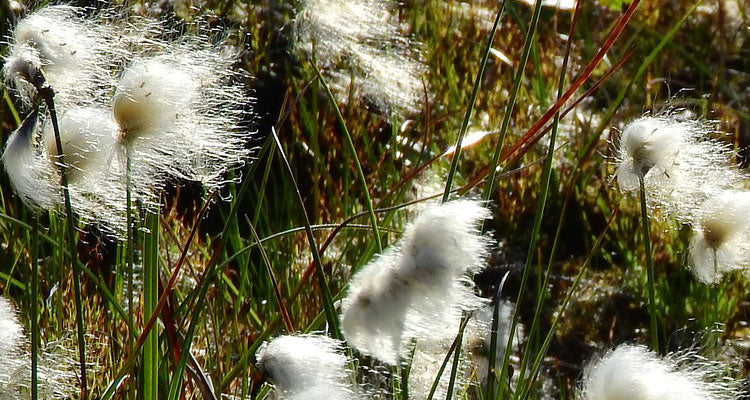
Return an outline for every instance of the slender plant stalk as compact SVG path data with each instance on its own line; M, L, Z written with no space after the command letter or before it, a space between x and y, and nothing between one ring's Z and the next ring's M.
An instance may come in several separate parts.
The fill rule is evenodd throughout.
M558 126L561 116L560 110L554 116L546 157L544 162L541 193L532 231L530 243L527 255L526 269L530 268L536 248L547 199L549 193L556 139L558 131ZM530 347L533 339L537 334L542 306L545 296L545 289L548 283L552 263L548 262L537 298L534 315L529 333L529 338L526 350L523 355L519 373L519 385L523 385L527 365L531 355ZM568 36L565 53L559 76L557 95L558 100L562 97L573 34L580 7L580 0L577 1ZM516 391L515 396L520 392Z
M344 133L344 136L347 147L352 156L362 188L363 193L368 210L377 247L380 253L383 249L378 224L366 179L357 155L356 148L346 125L340 110L330 89L317 66L312 61L312 65L316 72L319 81L325 90L329 100L333 107L338 121Z
M458 370L460 361L462 342L464 331L470 315L467 315L465 311L462 315L459 332L455 340L456 345L454 349L454 355L453 361L448 387L446 393L446 400L451 400L453 397L453 393Z
M438 387L443 373L447 365L456 349L460 347L460 340L462 339L463 333L468 322L468 318L463 318L459 327L459 332L456 338L452 343L437 373L432 386L426 400L433 400L434 395Z
M462 150L462 142L467 130L476 100L481 84L492 47L498 26L503 14L505 6L505 0L503 0L497 13L492 29L488 38L484 54L482 58L479 70L476 77L470 99L456 142L455 149L446 181L442 202L446 202L449 198L454 178Z
M35 214L33 218L33 229L31 239L31 256L32 260L30 297L31 301L31 400L38 400L38 356L40 340L39 339L39 304L38 297L39 293L38 284L39 277L38 262L39 226L38 215Z
M531 391L533 381L545 356L556 330L556 328L561 318L563 318L569 302L578 286L579 282L592 260L611 224L619 210L619 204L613 211L608 220L602 232L597 239L574 281L566 293L566 295L553 321L542 345L540 350L536 354L535 360L531 367L528 382L523 388L523 392L517 397L523 400L527 399Z
M73 213L71 204L67 173L67 166L65 163L58 122L54 101L54 91L45 83L43 87L37 88L40 95L46 103L52 124L55 139L57 155L57 164L60 175L60 181L63 189L63 193L66 215L67 241L69 248L73 274L74 288L79 359L81 387L81 400L88 400L86 364L85 333L85 328L83 322L83 318L81 288L80 277L81 271L78 265L75 261L76 254L76 235L74 227Z
M643 176L639 176L641 217L644 242L644 249L646 257L647 275L647 279L649 302L650 332L652 347L653 351L659 353L658 329L656 315L655 290L654 273L652 256L651 251L650 230L649 226L645 187Z
M508 103L507 103L500 131L499 139L493 157L489 174L483 193L482 200L488 200L492 195L496 171L504 141L509 125L521 83L532 47L533 40L535 35L541 11L541 0L536 0L531 23L527 31L521 59L516 74Z
M133 348L135 341L135 331L132 330L135 321L134 314L134 294L135 290L134 279L134 268L135 256L132 205L131 159L129 147L126 147L126 220L127 227L126 228L126 269L128 274L127 283L128 320L131 328L128 335L128 348L129 354L133 354ZM129 387L131 399L135 399L135 385L131 383Z
M496 167L501 151L503 143L510 121L512 113L525 69L531 50L533 41L541 12L541 0L536 0L531 23L527 32L521 60L518 69L509 101L506 107L505 113L501 127L499 141L494 153L488 179L483 192L483 200L489 200L492 195L496 171ZM505 386L503 383L507 374L510 357L509 351L506 351L504 357L499 381L501 382L500 389L497 394L501 397ZM511 349L512 347L516 328L519 318L519 313L517 308L513 316L510 328L508 340L505 349ZM524 268L518 294L515 304L520 304L528 278L528 274L529 268ZM529 258L527 257L527 267Z
M159 217L155 212L146 211L146 225L148 232L144 234L144 246L143 269L144 289L143 321L147 321L151 315L155 313L159 296L158 289L159 282L158 269ZM158 369L160 360L158 339L159 335L158 324L155 324L148 334L144 345L143 362L143 372L144 378L143 387L144 399L158 399Z

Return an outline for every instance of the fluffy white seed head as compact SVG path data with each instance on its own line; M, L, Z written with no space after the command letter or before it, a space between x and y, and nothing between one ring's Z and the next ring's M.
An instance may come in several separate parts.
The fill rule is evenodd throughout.
M356 398L355 391L350 384L351 374L348 368L349 360L343 353L343 345L340 341L321 335L290 335L278 337L265 345L258 351L257 361L258 367L274 384L278 395L283 399L303 399L340 400Z
M20 127L10 135L2 156L2 162L5 170L16 192L27 205L34 209L52 209L60 202L59 178L52 163L42 154L36 143L38 140L40 125L37 113L33 112L26 119Z
M327 73L330 86L341 94L342 100L348 99L351 79L353 78L357 94L366 98L384 112L406 113L419 111L423 102L424 92L421 78L424 69L412 49L419 46L403 34L397 15L394 11L395 3L388 0L305 0L298 10L295 26L297 47L309 57L314 56L319 65L332 71Z
M737 399L737 393L732 383L722 376L726 368L719 364L706 361L689 352L678 353L662 358L642 346L630 345L622 345L587 365L577 399L584 400L722 400Z
M28 347L28 342L16 316L16 312L12 305L4 298L0 296L0 400L14 400L30 397L31 357ZM45 400L70 398L74 390L75 375L70 368L74 363L65 354L61 354L51 351L50 346L42 346L40 350L38 369L38 388L39 398Z
M390 364L398 363L403 342L413 337L422 338L434 334L435 327L447 326L458 321L462 310L474 310L485 302L475 295L469 276L483 268L489 242L487 238L480 235L476 227L482 219L489 217L489 213L480 203L472 201L454 201L426 209L406 228L402 239L355 275L350 282L349 293L342 302L342 330L348 343L362 352Z
M690 264L693 274L701 281L705 283L717 283L723 274L732 270L750 266L750 222L746 219L750 212L750 193L744 192L727 191L722 192L706 201L697 216L693 229L694 233L690 245Z
M691 223L697 211L697 206L707 198L720 191L737 187L741 179L741 175L731 164L732 153L728 146L708 137L710 130L705 123L694 120L679 119L672 114L639 118L627 125L623 131L617 155L617 181L621 189L627 191L636 191L639 187L639 179L643 179L649 202L662 207L682 222Z
M98 23L98 17L83 17L83 9L62 5L44 7L20 20L15 28L3 71L4 81L12 83L26 104L31 105L36 91L28 81L28 72L30 68L41 69L47 82L55 92L55 100L59 109L63 110L72 105L87 105L103 99L112 80L111 66L115 59L122 57L122 51L117 45L119 35L113 26Z

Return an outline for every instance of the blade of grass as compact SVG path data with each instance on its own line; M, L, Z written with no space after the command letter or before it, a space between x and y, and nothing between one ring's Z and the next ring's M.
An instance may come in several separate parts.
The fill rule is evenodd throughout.
M491 165L489 177L484 189L482 199L488 201L492 196L497 164L510 121L522 79L524 75L526 65L531 51L533 39L535 35L542 7L541 0L536 0L531 23L527 31L521 59L511 92L511 96L507 105L500 131L500 137L494 153ZM506 348L511 350L514 338L514 332L518 323L519 315L518 310L515 310L510 329L508 341ZM528 276L528 269L530 268L524 268L517 298L516 304L520 304ZM510 351L506 351L504 357L503 363L499 380L504 382L510 360L509 355ZM498 396L502 397L504 386L501 386L498 392ZM528 263L530 257L527 257L527 267Z
M453 181L457 168L462 148L462 143L468 127L472 113L481 84L497 30L505 8L505 0L503 0L497 13L492 29L488 38L486 47L474 84L467 109L458 135L456 140L455 151L448 174L443 195L442 202L446 202L450 196Z
M331 333L332 338L341 340L343 337L340 332L338 322L330 291L322 267L323 266L318 248L304 204L304 202L291 167L274 128L271 133L275 142L281 158L285 166L294 187L297 199L304 218L305 229L309 243L312 252L321 292L324 309ZM375 220L373 211L369 210L371 221Z
M30 314L31 326L31 400L37 400L39 396L38 389L38 362L39 340L39 304L38 300L39 292L38 286L39 274L38 256L39 234L39 226L38 215L34 215L33 220L33 229L31 237L31 286L30 290L31 310Z
M549 192L552 172L552 166L560 116L559 110L553 118L552 129L547 155L544 164L542 175L542 187L537 209L532 228L532 232L526 259L525 270L530 268L537 248L542 221ZM526 369L531 353L530 348L537 333L542 306L545 296L545 290L549 279L551 262L548 266L544 274L543 282L540 287L541 289L537 295L537 300L527 343L527 347L524 352L521 363L519 373L518 385L523 385ZM578 15L580 11L580 0L576 4L575 10L573 14L564 56L559 77L557 95L558 100L562 97L573 35ZM514 397L520 392L516 391Z
M650 331L652 350L659 354L658 328L656 316L655 288L653 262L652 258L651 249L650 232L645 188L643 176L639 176L639 188L641 223L647 271L647 280L649 303Z
M144 235L143 274L144 285L143 292L144 304L142 310L144 321L148 321L149 317L155 313L159 296L158 289L158 269L159 260L158 256L159 242L159 215L151 211L146 211L146 226L148 230ZM144 381L141 387L144 399L158 399L158 373L160 357L159 352L159 327L156 323L148 333L144 345L142 370Z
M357 152L340 110L334 97L327 83L321 74L315 63L310 61L317 75L319 81L323 87L335 112L337 120L343 131L348 150L350 152L355 165L365 199L371 221L374 236L378 251L382 252L383 248L382 244L376 216L373 210L373 204L369 192L367 181L358 158Z
M60 181L63 191L64 203L66 215L66 222L67 242L69 246L73 274L76 317L77 335L78 344L81 387L81 400L88 400L86 363L85 330L83 320L82 301L80 277L81 272L75 260L76 256L76 239L74 217L72 210L67 174L67 166L65 162L54 100L54 90L44 82L42 86L37 88L38 94L44 99L52 123L55 140L57 165L60 176Z
M262 257L265 266L273 287L273 289L285 327L288 333L291 334L295 332L293 324L286 307L277 281L272 268L271 262L253 224L248 220L248 225Z
M602 232L598 237L582 266L574 281L566 293L566 295L553 321L542 345L538 352L530 370L528 384L523 388L523 392L519 398L523 400L527 399L531 391L533 380L538 372L539 368L548 349L555 332L557 325L563 316L568 304L582 277L589 265L610 227L612 222L619 211L619 205L617 205L608 219L604 227Z
M497 166L503 144L510 122L515 104L532 46L533 41L541 12L541 0L536 0L531 23L527 31L521 59L514 81L509 100L505 110L498 141L493 157L492 166ZM492 167L489 172L489 176L484 189L482 197L483 200L489 200L493 192L496 168Z
M446 400L451 400L453 397L454 388L457 375L459 367L462 343L464 331L465 328L471 315L464 312L462 314L459 332L455 340L456 345L454 351L453 362L449 379L448 387L446 391Z
M456 338L452 343L445 357L442 362L440 367L434 380L429 393L426 400L432 400L436 391L443 373L451 357L458 347L460 347L459 337L462 337L464 331L469 319L467 318L463 318L459 327L459 332Z

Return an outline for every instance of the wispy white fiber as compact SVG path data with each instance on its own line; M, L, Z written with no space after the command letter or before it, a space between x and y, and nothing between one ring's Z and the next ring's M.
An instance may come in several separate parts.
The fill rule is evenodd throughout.
M329 337L321 335L288 335L278 337L262 346L258 351L257 360L258 367L275 385L277 398L287 400L348 400L358 398L357 391L352 385L352 374L349 368L349 360L343 352L343 343Z
M0 297L0 400L16 400L30 397L31 371L31 357L28 347L28 342L18 321L15 309L5 298ZM38 377L38 388L39 398L45 400L70 398L75 389L76 376L71 368L73 361L65 354L58 354L46 347L40 350L37 373Z
M432 336L437 329L455 324L463 310L474 310L485 302L475 295L470 276L484 268L489 240L477 231L478 223L489 216L489 212L477 201L459 200L437 205L423 211L405 230L402 239L364 267L351 279L348 294L342 303L342 330L348 343L363 353L371 355L385 363L396 364L400 359L402 343L413 337L419 338Z
M21 98L27 106L31 104L37 90L28 82L28 73L34 69L41 69L48 84L55 92L55 100L59 109L64 109L72 105L88 105L100 100L106 95L107 85L111 85L113 77L111 68L114 62L122 58L122 50L117 45L119 35L113 26L100 23L105 16L83 17L84 9L63 5L53 5L44 7L20 20L13 31L8 53L5 57L3 71L4 80L17 90Z
M750 221L747 217L750 213L750 192L727 191L720 193L704 202L696 218L689 250L691 269L696 278L705 283L717 283L721 278L723 274L732 270L750 266Z
M419 111L424 100L424 89L421 78L424 68L417 60L412 49L416 44L404 35L394 10L396 3L389 0L304 0L298 10L295 25L297 46L309 57L314 57L320 67L331 70L328 75L331 86L337 90L343 99L348 98L351 78L359 94L378 106L382 111L399 113ZM340 69L342 65L348 65L346 69Z
M577 399L586 400L733 400L738 398L737 384L725 376L727 368L719 363L706 360L689 351L674 353L662 358L642 346L632 345L621 345L613 351L609 351L602 357L591 362L585 369Z
M169 179L201 182L208 192L225 185L227 171L240 167L249 157L248 137L252 134L244 125L251 115L252 98L244 90L241 74L232 70L237 55L222 40L217 43L204 34L184 34L173 40L163 39L173 34L163 23L144 18L118 24L102 16L97 20L80 18L81 9L54 6L44 8L19 22L4 75L22 88L28 77L18 72L15 65L34 65L41 68L47 81L54 88L64 159L67 168L72 207L82 222L99 222L106 232L119 236L126 230L126 191L129 184L132 200L146 207L158 204L161 190ZM60 163L51 122L43 113L35 127L31 121L10 138L3 156L3 163L14 187L25 202L36 208L61 209ZM42 39L51 50L38 51Z
M637 191L639 187L639 179L643 177L648 201L659 206L682 222L691 223L699 205L709 197L718 192L736 187L741 179L740 175L730 162L732 153L728 146L708 137L711 131L705 124L699 121L687 119L679 119L672 114L642 117L628 124L623 131L617 155L617 181L621 189L627 191Z
M486 383L490 354L493 305L488 304L472 312L464 332L461 354L453 395L454 398L461 398L462 393L472 384L482 384ZM426 399L437 376L441 365L458 332L459 320L454 323L434 330L430 336L420 337L417 341L409 372L409 397L413 399ZM510 302L501 302L499 308L498 331L498 342L494 356L496 368L501 368L510 329L513 307ZM446 369L441 376L433 398L446 398L450 377L450 370ZM521 333L520 326L516 332L517 343Z

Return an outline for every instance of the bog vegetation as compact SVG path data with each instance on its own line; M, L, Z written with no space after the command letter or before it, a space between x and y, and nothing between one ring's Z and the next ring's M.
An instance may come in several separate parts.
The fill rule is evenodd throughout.
M750 143L750 5L745 0L635 1L507 0L503 1L277 0L259 2L206 0L163 2L74 2L53 5L0 0L2 73L0 219L0 399L579 399L736 399L748 397L750 237L747 147Z

